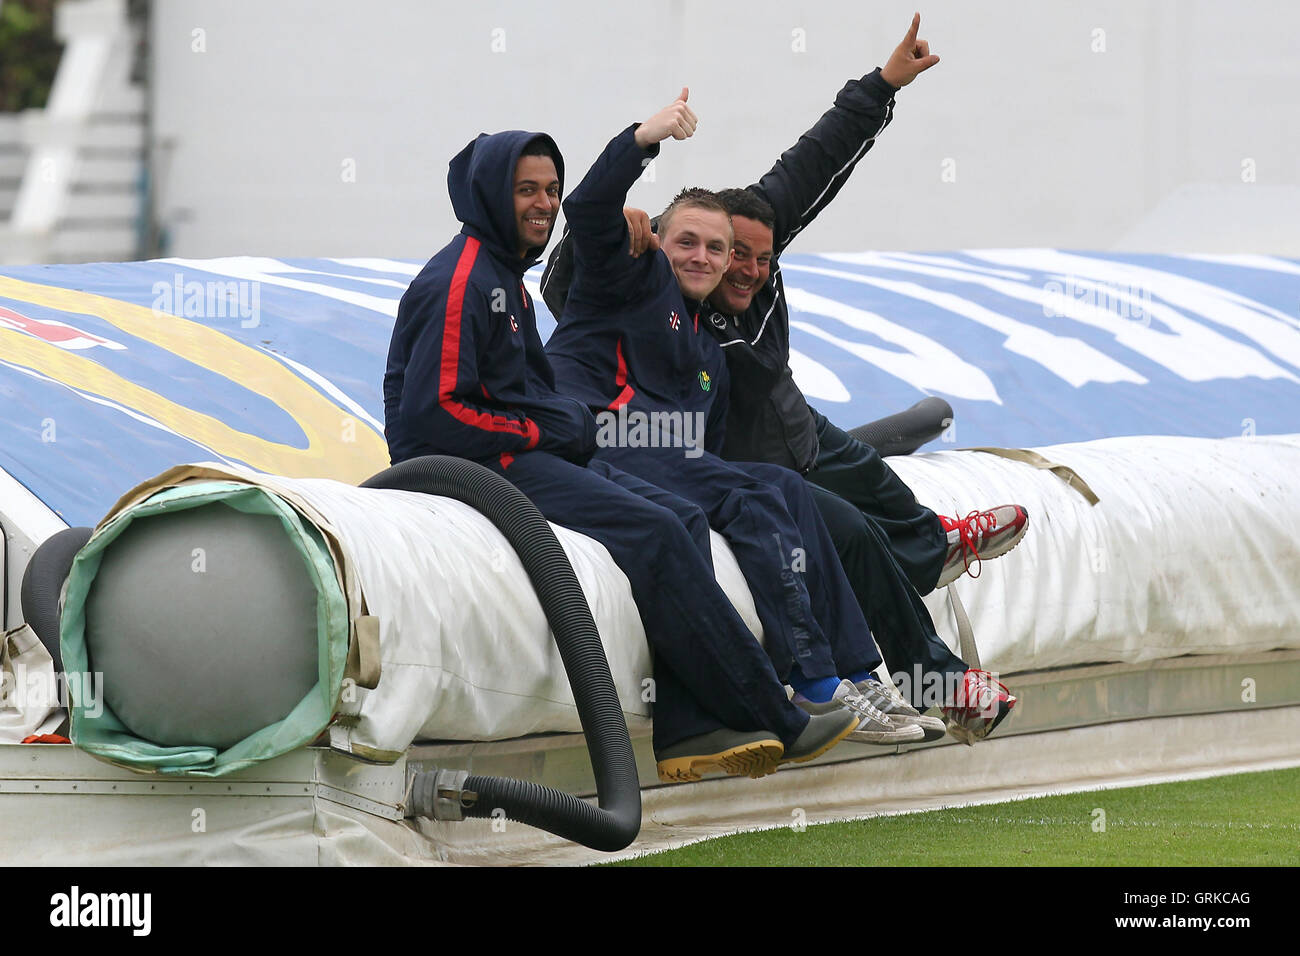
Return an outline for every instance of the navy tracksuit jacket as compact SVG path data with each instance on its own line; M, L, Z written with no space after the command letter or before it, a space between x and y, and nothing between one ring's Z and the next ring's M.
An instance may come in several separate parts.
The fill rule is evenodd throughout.
M714 338L698 319L699 304L684 300L669 260L662 251L632 258L622 210L627 192L659 148L640 149L631 126L614 138L564 205L574 256L573 280L560 321L546 347L560 388L603 415L623 406L633 411L700 415L708 422L703 454L689 454L681 447L630 447L624 443L598 449L598 457L702 507L711 525L726 537L750 586L773 665L782 679L795 670L809 679L848 674L879 667L880 656L805 482L794 473L776 466L727 463L717 456L725 429L726 361Z
M719 442L705 450L719 452L726 409L728 375L725 361L712 338L700 326L699 303L684 299L668 260L662 252L633 259L627 252L627 227L621 209L628 189L658 152L658 144L644 151L635 144L633 125L614 138L564 204L569 233L573 238L575 270L566 308L545 348L562 389L598 412L626 407L629 411L701 414L716 427L705 430Z
M522 273L537 260L518 255L513 182L517 162L527 144L542 138L552 147L561 184L564 167L552 140L539 134L513 131L477 138L451 162L447 185L463 232L428 262L401 299L384 381L386 432L393 463L426 454L447 454L475 460L503 475L525 493L548 519L599 540L626 575L654 655L654 742L657 749L721 728L769 731L789 746L807 724L807 715L788 702L770 663L713 577L708 548L708 528L700 509L604 462L588 462L595 449L595 422L584 404L556 392L555 380L538 335L532 303L521 282ZM504 587L529 588L528 580L502 582Z

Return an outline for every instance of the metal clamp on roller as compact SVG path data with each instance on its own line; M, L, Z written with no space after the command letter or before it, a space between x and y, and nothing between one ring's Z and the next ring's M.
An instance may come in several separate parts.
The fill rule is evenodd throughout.
M406 817L424 816L437 820L459 821L464 819L463 808L474 804L478 798L476 793L466 793L464 788L469 775L466 770L435 769L417 773L412 778L410 789L410 800L406 809Z

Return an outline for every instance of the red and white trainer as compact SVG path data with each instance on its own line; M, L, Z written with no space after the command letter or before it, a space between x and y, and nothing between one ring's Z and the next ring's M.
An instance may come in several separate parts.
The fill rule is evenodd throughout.
M969 669L956 690L956 699L954 705L941 708L949 731L953 737L968 745L972 745L988 736L1005 718L1019 701L1009 691L1007 687L986 671L978 669Z
M963 518L938 517L947 535L948 547L947 557L935 587L943 588L966 572L977 578L980 562L1002 556L1016 546L1025 535L1028 525L1027 510L1018 505L1003 505L984 511L973 511ZM971 573L972 566L977 569Z

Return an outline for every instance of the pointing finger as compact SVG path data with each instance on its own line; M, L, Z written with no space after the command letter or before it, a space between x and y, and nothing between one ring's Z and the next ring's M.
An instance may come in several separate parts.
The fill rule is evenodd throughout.
M918 33L920 21L920 13L915 13L909 29L904 39L903 43L909 46L915 42Z

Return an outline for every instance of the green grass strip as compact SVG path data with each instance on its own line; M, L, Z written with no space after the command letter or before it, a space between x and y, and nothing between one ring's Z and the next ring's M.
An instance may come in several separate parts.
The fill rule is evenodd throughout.
M799 810L791 808L792 825L775 830L737 834L609 865L630 866L979 866L1300 866L1300 767L1147 786L1063 795L798 828Z

